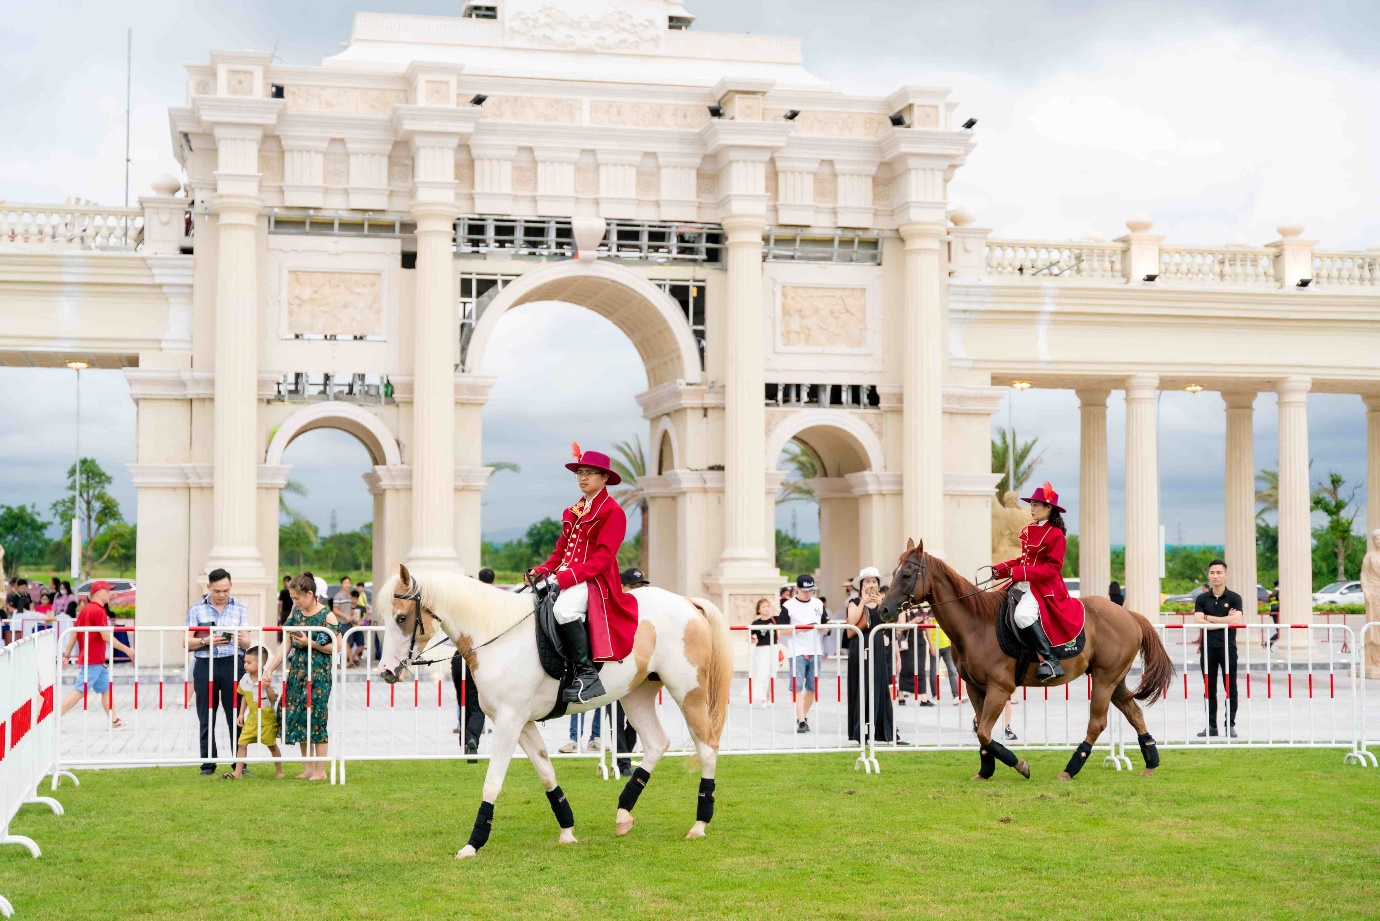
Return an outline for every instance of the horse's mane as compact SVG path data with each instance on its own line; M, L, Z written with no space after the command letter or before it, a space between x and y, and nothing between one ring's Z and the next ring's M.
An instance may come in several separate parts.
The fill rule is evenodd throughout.
M422 604L437 614L453 618L456 626L466 633L491 638L514 624L532 611L531 597L515 594L457 573L435 572L413 576L413 581L419 588ZM391 606L393 595L398 591L399 577L395 574L384 581L377 596Z
M990 622L995 622L1006 596L1006 590L980 590L943 560L933 555L926 554L926 562L947 577L961 599L959 603L975 617Z

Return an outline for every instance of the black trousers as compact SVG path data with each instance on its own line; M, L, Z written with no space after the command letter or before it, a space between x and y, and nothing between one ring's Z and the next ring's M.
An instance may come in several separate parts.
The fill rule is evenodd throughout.
M215 723L220 710L224 711L232 755L237 739L235 689L242 667L242 660L237 656L215 658L213 670L210 658L194 658L193 676L196 710L200 728L200 755L203 759L203 768L214 769L218 751L215 736Z
M1234 727L1238 706L1237 650L1234 643L1224 648L1220 646L1206 646L1200 660L1207 675L1208 701L1208 725L1215 730L1218 726L1218 675L1225 669L1226 673L1223 677L1229 699L1229 711L1228 725Z
M463 739L465 744L477 747L484 731L485 715L480 706L478 691L472 674L465 669L463 657L454 655L451 662L452 678L458 701L463 702Z
M627 720L624 710L620 704L615 703L614 709L617 752L630 753L633 749L637 742L637 732ZM630 757L625 754L617 758L616 765L619 771L620 776L631 773L631 764Z

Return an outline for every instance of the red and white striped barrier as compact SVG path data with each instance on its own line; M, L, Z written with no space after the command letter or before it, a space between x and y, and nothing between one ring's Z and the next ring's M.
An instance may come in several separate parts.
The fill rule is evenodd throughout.
M245 758L237 758L239 695L231 691L229 709L216 706L216 685L228 676L232 684L240 678L241 656L207 657L205 684L200 687L194 682L195 661L184 640L189 635L224 634L238 646L243 636L246 647L263 646L272 658L289 636L322 633L323 627L145 626L122 627L135 654L133 663L116 664L113 645L106 646L106 664L110 674L110 691L106 699L84 686L79 700L67 714L58 713L56 742L62 767L121 767L243 762L252 765L286 761L328 765L333 780L336 764L334 757L289 750L278 735L283 757L274 757L265 745L250 744ZM336 672L334 656L321 682L314 656L307 656L304 688L308 727L315 708L332 703L329 685ZM209 704L214 755L201 755L198 696L203 694ZM73 650L84 661L83 649L100 627L71 627L54 653L55 662L71 636L76 638ZM280 713L290 689L297 690L284 661L268 679L278 696ZM262 708L272 704L259 686L247 717L262 722ZM69 681L80 676L81 666L63 662ZM336 715L328 709L327 735L338 723ZM106 705L121 722L117 725L106 713Z
M31 838L10 833L10 823L24 804L45 804L58 816L64 812L57 799L38 795L40 781L53 771L52 784L56 787L60 774L54 770L55 749L53 728L57 689L54 668L56 637L44 632L0 648L0 844L17 844L26 847L34 858L40 856L40 848ZM8 902L0 896L0 916L9 917L13 911Z

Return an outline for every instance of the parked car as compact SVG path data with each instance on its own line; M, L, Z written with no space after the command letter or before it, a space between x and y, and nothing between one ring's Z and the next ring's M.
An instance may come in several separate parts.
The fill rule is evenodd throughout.
M111 608L122 607L134 607L136 603L136 585L135 580L115 578L104 579L111 587L110 597L108 603ZM78 584L75 589L78 599L79 608L89 600L90 588L95 580L87 580Z
M1191 604L1195 603L1198 596L1208 589L1206 586L1200 585L1190 592L1191 593L1171 595L1164 598L1164 603L1176 603Z
M1080 582L1078 578L1064 577L1064 582L1068 593L1071 598L1080 598Z
M1360 581L1338 581L1325 586L1312 595L1314 604L1364 604Z

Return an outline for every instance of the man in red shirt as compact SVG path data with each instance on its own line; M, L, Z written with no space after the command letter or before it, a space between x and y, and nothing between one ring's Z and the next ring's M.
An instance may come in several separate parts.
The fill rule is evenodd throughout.
M106 712L113 728L123 728L123 721L114 713L106 649L110 644L133 658L133 651L123 643L115 639L105 607L110 595L110 585L102 579L92 583L89 602L80 610L73 626L78 629L68 631L62 660L78 665L79 671L72 690L62 703L61 713L65 714L82 700L87 689L95 691L102 707ZM83 631L79 628L105 628ZM74 645L78 651L73 654Z

